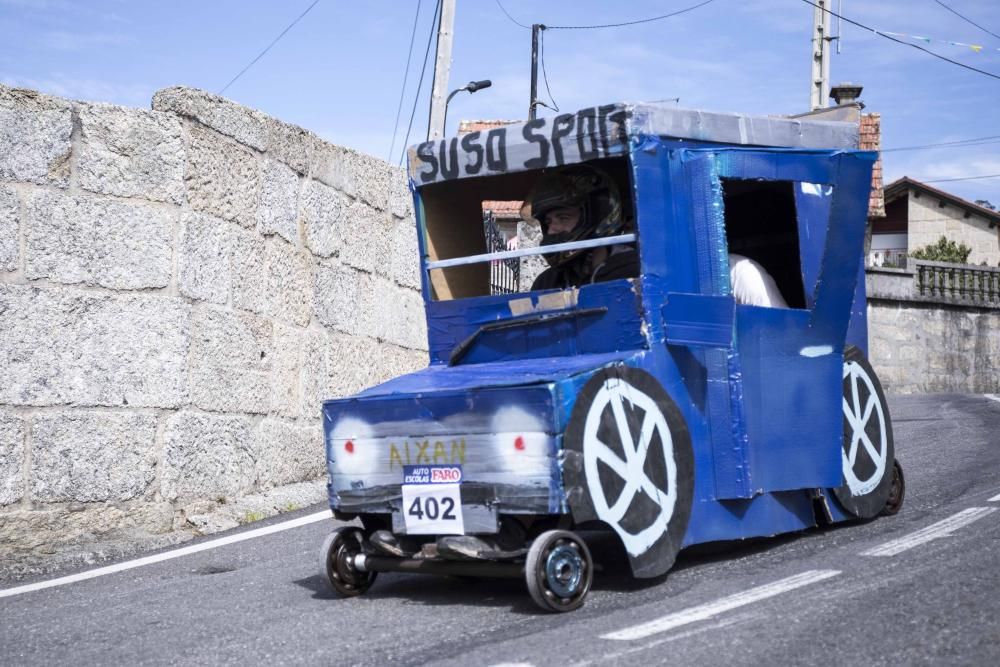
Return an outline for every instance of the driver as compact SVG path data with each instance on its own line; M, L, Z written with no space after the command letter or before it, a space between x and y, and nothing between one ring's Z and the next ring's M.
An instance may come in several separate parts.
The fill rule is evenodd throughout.
M578 165L545 173L539 178L528 198L530 209L525 215L535 220L541 225L543 246L590 239L615 236L627 232L619 192L614 182L603 170L586 165ZM543 255L550 266L537 277L531 287L532 291L558 288L579 287L585 284L638 276L640 263L634 244L616 244L590 249L567 250Z

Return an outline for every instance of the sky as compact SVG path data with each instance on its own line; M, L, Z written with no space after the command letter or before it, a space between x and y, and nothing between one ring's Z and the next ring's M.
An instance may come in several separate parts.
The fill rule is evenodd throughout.
M218 92L309 6L314 0L0 0L0 82L76 99L148 108L154 91L177 84ZM801 0L717 0L673 18L619 28L546 30L543 34L545 71L553 103L565 112L614 101L649 101L679 98L680 107L759 114L789 114L808 111L813 8ZM886 183L904 175L923 181L1000 174L1000 37L1000 3L996 0L941 0L986 30L973 26L934 0L834 0L830 5L844 16L875 30L927 37L933 42L914 42L961 64L995 74L996 78L952 64L844 22L839 53L832 54L831 81L861 83L866 111L881 113L885 150L987 137L998 139L976 145L886 152L883 156ZM432 45L419 99L414 98L432 27L435 0L321 0L223 94L227 97L313 131L331 141L398 163L411 112L415 109L409 145L425 139L434 56ZM449 91L479 79L492 79L493 87L473 94L458 93L449 107L447 133L454 133L460 119L526 119L530 76L530 30L516 25L494 0L457 0ZM611 2L592 0L499 0L512 18L525 25L574 26L625 22L660 15L698 4L704 0L638 0ZM1000 178L931 183L935 187L971 200L985 199L1000 207ZM409 74L404 76L412 34L414 38ZM946 42L980 45L980 51ZM541 98L550 99L542 80Z

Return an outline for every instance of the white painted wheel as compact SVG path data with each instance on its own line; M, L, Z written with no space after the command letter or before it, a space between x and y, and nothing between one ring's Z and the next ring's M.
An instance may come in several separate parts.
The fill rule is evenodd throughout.
M677 500L677 467L674 459L673 440L665 417L653 398L621 378L607 378L598 391L590 407L584 429L584 463L587 482L597 516L617 532L629 554L641 555L667 531ZM655 514L643 529L637 530L624 524L625 515L639 494L643 494L656 505ZM645 469L651 443L661 451L653 453L665 463L664 479L653 480ZM622 488L613 498L607 497L606 483L602 483L598 463L604 464ZM634 437L626 409L641 411L642 418L638 438ZM614 427L604 437L608 442L603 441L600 432L607 410L613 415ZM625 454L623 459L617 452Z
M625 549L634 576L644 578L661 576L673 565L684 538L691 512L694 482L694 461L690 437L683 414L655 377L646 370L613 364L594 373L579 392L563 440L567 458L563 470L564 486L574 522L578 525L598 520L614 531Z
M862 518L870 518L879 514L885 507L892 487L894 459L894 443L888 407L883 390L873 369L858 348L851 346L845 351L842 378L843 445L842 450L842 466L843 484L833 491L836 497L848 512Z

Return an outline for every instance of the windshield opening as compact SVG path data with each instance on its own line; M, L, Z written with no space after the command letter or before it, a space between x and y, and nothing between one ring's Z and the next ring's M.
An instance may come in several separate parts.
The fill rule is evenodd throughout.
M565 167L455 180L424 186L419 190L426 255L422 268L428 272L432 300L438 301L570 287L638 275L634 208L627 159L611 158Z

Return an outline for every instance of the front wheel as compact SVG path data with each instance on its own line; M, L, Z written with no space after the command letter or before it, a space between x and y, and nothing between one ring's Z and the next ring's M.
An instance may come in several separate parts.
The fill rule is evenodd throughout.
M538 606L548 612L566 612L574 610L582 606L592 584L593 570L593 561L587 545L574 533L561 530L550 530L539 535L532 543L527 556L525 574L529 593Z
M355 556L361 553L364 534L362 530L355 526L344 526L336 529L327 536L320 550L320 560L321 574L328 585L340 596L351 597L361 595L374 583L377 573L360 571L355 568L354 563Z

